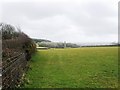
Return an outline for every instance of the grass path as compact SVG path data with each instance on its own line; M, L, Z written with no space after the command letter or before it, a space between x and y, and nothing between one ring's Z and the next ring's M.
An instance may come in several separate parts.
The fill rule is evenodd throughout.
M96 88L94 87L103 88L111 88L117 87L118 67L118 56L117 47L108 47L110 48L102 47L104 48L101 47L97 48L84 48L66 49L55 49L43 50L37 51L37 53L32 57L32 61L30 62L31 68L27 73L26 76L30 81L29 84L25 84L25 88L68 88L77 88L75 87L83 88L87 87Z

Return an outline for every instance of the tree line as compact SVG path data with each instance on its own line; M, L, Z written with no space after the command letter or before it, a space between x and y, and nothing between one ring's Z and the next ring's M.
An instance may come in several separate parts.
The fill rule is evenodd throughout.
M25 57L28 59L27 57L29 57L30 60L30 58L32 53L34 53L36 49L36 46L32 39L27 35L23 32L22 32L20 28L13 26L9 24L4 23L0 23L0 32L2 35L2 49L3 53L2 51L3 59L4 57L8 58L6 57L11 57L13 53L20 51L27 53L25 54L29 56Z
M43 47L54 48L65 48L63 47L71 48L75 48L80 47L76 44L63 42L37 42L37 44L39 47Z

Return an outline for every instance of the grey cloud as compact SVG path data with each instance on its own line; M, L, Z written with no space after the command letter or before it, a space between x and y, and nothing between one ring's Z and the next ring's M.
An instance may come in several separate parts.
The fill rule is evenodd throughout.
M40 2L42 3L34 3L36 2L31 3L27 2L28 3L23 2L19 3L4 3L2 8L3 12L2 17L3 21L6 22L13 24L18 25L22 28L23 31L32 37L40 38L44 38L49 39L55 41L62 41L77 42L81 42L94 41L92 42L101 41L117 41L117 36L118 32L117 27L117 12L113 6L109 3L103 3L102 1L98 2L96 2L90 1L92 2L80 3L75 2L73 3L68 2L66 3L62 2L60 3L55 2L57 3L52 2L46 3Z

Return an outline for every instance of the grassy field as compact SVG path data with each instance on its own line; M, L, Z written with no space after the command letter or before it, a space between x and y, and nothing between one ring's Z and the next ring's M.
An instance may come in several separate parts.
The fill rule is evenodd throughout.
M83 48L59 49L39 50L34 56L33 54L32 60L30 63L30 65L31 69L27 72L26 77L28 80L29 78L29 83L25 83L25 88L68 88L83 88L87 87L92 88L115 88L119 85L117 84L118 76L118 48L116 47L96 47L94 48Z

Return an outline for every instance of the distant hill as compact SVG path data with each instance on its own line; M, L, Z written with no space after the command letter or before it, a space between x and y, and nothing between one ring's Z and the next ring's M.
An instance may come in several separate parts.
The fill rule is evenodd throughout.
M34 39L32 38L33 41L37 43L38 42L52 42L50 40L42 39Z

